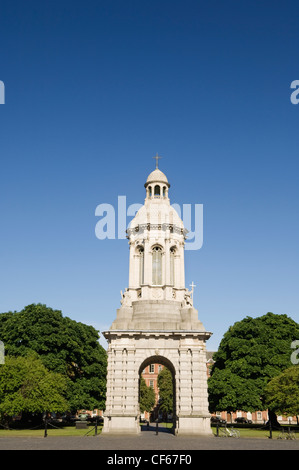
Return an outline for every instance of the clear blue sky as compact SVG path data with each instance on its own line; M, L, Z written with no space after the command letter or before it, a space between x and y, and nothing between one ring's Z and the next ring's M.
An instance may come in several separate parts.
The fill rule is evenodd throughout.
M0 253L0 312L22 309L25 305L40 302L61 310L65 316L90 324L101 330L110 327L120 303L120 290L127 286L129 253L127 240L98 240L95 235L95 207L102 203L116 204L118 195L126 195L128 204L144 201L144 183L155 163L152 158L158 151L163 157L159 164L171 183L170 198L173 203L204 204L204 243L201 250L186 252L186 285L196 282L195 303L206 329L213 332L207 349L216 349L228 326L248 315L255 317L271 311L299 321L298 274L298 139L299 107L290 103L290 83L299 78L299 1L248 1L154 0L130 1L2 0L0 12L0 78L5 84L5 105L0 105L1 208Z

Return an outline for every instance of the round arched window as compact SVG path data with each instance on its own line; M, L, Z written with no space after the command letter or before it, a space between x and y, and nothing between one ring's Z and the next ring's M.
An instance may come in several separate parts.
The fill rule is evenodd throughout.
M158 246L154 246L152 250L152 284L155 285L162 285L162 248Z
M172 285L173 287L175 280L175 265L174 261L176 250L176 248L175 247L171 247L170 250L170 285Z
M144 248L140 246L138 247L139 261L139 285L141 286L144 282Z

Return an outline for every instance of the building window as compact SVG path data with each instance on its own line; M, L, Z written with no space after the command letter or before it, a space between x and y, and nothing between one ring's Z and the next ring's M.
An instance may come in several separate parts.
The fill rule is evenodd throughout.
M160 366L159 364L158 369L159 374L162 370L163 366L161 365Z
M139 247L139 283L140 287L144 282L144 251L143 247Z
M153 253L152 262L152 284L155 285L162 285L162 251L161 247L154 247L152 253Z
M173 286L174 284L175 279L174 278L174 268L175 262L174 264L175 253L175 249L174 247L170 249L170 285Z
M154 373L155 371L155 365L154 364L150 364L149 369L149 373Z
M152 380L149 381L149 386L152 388L154 388L154 381Z

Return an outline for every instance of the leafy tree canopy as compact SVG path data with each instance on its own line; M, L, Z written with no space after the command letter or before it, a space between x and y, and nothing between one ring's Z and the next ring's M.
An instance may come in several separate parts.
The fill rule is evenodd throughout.
M264 396L264 390L268 381L292 365L290 359L292 351L291 344L295 339L299 339L299 325L286 315L276 315L268 312L266 315L256 318L247 317L231 326L224 336L216 353L213 358L215 362L212 368L209 380L209 393L210 411L222 410L233 411L242 409L250 411L260 410L265 407Z
M64 412L68 410L68 404L65 397L67 385L66 384L66 377L61 374L48 371L37 354L31 354L25 357L21 356L15 357L6 356L5 363L0 366L0 414L11 416L15 414L26 413L42 413L46 411L57 412Z
M269 408L278 414L286 414L289 416L295 416L299 415L299 366L297 365L287 369L277 376L270 380L265 389L265 400Z
M160 410L165 413L173 413L173 379L172 374L168 368L164 367L158 376L158 383L160 402Z
M63 317L61 311L52 309L43 304L32 304L27 306L21 312L11 312L0 314L0 339L4 342L6 355L15 356L25 356L33 351L38 353L44 365L47 369L64 375L68 380L68 400L73 411L79 408L92 409L96 407L104 410L105 402L106 375L107 359L105 350L98 342L99 336L97 330L91 326Z
M139 399L140 411L143 412L145 411L150 412L153 408L155 404L156 399L154 390L152 387L148 387L143 377L141 375L140 380L140 392Z

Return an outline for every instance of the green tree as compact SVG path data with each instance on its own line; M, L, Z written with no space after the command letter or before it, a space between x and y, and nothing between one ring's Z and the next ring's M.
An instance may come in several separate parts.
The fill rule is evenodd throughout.
M156 399L154 390L152 387L148 387L143 377L141 375L140 380L140 387L139 400L140 410L143 414L144 411L150 412L153 408L155 404Z
M99 343L98 331L92 327L63 316L61 311L52 309L42 304L31 304L19 312L11 312L0 314L0 339L4 342L6 354L13 356L24 356L33 351L37 352L46 368L52 371L63 374L67 379L67 398L72 410L83 408L90 409L97 408L104 409L105 401L107 358L105 350Z
M159 391L160 405L159 409L163 412L168 414L173 412L173 379L172 374L168 368L164 367L158 376L158 385Z
M65 397L66 389L66 378L61 374L48 371L36 353L26 357L22 356L16 357L5 356L5 363L0 366L0 414L11 416L15 414L26 413L41 413L49 411L54 412L64 412L68 410L68 404Z
M279 375L270 380L266 386L265 391L265 401L269 407L277 414L286 414L289 416L295 416L299 415L299 365L288 368Z
M292 365L290 361L292 341L299 338L299 325L286 315L276 315L268 312L266 315L256 318L247 317L231 326L224 336L216 353L213 358L215 362L211 371L211 376L208 381L210 410L211 412L223 410L232 411L240 410L253 411L265 409L266 405L264 396L266 384L273 378Z

